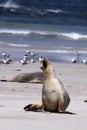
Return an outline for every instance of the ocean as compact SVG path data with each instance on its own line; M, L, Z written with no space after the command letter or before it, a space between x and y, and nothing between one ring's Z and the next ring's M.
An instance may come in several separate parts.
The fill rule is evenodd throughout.
M9 54L10 53L13 60L20 60L23 56L25 54L26 50L29 50L36 53L40 56L47 57L52 61L54 62L65 63L71 63L72 58L76 57L77 50L81 55L80 56L81 61L85 59L86 61L87 59L87 1L85 0L0 0L0 58L3 51Z

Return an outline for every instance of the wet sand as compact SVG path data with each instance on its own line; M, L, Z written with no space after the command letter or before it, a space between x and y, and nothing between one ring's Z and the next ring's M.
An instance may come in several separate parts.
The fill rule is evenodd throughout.
M45 130L54 130L52 129L59 130L57 129L64 130L78 130L76 129L82 130L86 130L87 128L87 104L83 101L87 99L87 65L81 64L68 64L52 63L54 67L57 77L62 81L68 92L71 98L71 101L69 106L66 110L71 112L76 113L76 115L62 114L53 113L45 112L25 112L22 108L30 103L34 103L41 100L41 98L42 84L20 83L16 82L0 82L0 129L5 130L32 130L36 129ZM0 67L0 79L10 79L16 75L24 72L25 73L35 72L40 71L41 73L40 66L42 66L38 63L32 64L28 64L24 66L17 62L7 65L1 64Z

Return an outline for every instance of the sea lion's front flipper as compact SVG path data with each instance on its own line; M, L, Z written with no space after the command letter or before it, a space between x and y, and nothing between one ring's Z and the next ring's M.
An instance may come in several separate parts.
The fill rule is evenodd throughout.
M60 99L58 101L58 111L59 113L64 112L63 105L63 101L64 100Z
M24 110L27 111L42 111L43 107L43 103L41 102L39 102L35 104L30 104L24 107Z
M26 111L30 111L31 110L31 106L34 104L30 104L24 107L25 112Z

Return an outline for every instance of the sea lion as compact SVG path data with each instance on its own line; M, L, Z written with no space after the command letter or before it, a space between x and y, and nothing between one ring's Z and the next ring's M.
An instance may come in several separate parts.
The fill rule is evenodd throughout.
M35 104L30 104L24 107L24 110L27 111L38 111L42 110L52 112L64 113L70 102L70 98L61 81L58 79L57 78L53 67L49 60L46 58L44 58L42 64L43 64L41 68L44 74L44 79L42 91L42 101Z
M41 72L36 72L32 73L22 73L17 75L11 79L7 80L4 79L0 80L0 81L5 82L24 82L37 83L43 83L43 73Z

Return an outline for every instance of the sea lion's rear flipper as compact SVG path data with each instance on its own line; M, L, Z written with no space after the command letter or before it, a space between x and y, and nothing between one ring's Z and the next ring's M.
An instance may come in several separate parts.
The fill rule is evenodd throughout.
M75 115L77 114L72 112L66 111L62 112L57 112L60 114L70 114Z

